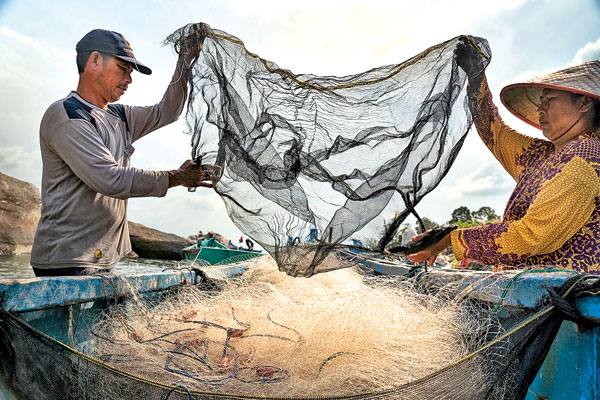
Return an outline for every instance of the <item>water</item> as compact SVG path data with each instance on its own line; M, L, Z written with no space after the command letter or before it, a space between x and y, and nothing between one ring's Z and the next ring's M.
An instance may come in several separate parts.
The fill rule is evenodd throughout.
M115 265L115 274L132 274L160 272L167 268L177 267L179 261L169 260L163 260L138 258L136 259L126 259L122 260ZM32 269L29 263L30 254L15 256L4 256L0 255L0 277L35 277Z

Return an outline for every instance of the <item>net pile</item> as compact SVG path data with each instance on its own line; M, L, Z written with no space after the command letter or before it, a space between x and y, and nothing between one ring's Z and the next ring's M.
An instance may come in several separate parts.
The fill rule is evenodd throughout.
M266 396L343 396L388 390L416 380L456 362L477 347L473 336L465 335L465 328L480 329L481 320L472 319L459 302L449 300L445 290L434 296L414 293L413 281L391 284L387 279L364 276L353 269L336 271L306 280L292 278L278 271L272 258L263 257L240 279L221 283L216 290L209 291L188 287L170 295L159 303L148 304L134 297L124 304L107 310L104 318L91 329L95 339L90 348L93 356L117 368L171 385L182 385L191 390ZM481 386L484 373L475 368L462 384L465 390ZM489 333L492 324L484 326Z
M279 268L294 276L311 276L331 251L355 238L364 239L382 226L382 215L397 215L379 242L380 249L385 248L399 226L424 196L435 188L451 166L473 121L464 71L456 65L456 50L459 45L471 46L477 51L465 52L474 59L464 61L486 67L491 56L487 42L481 38L462 36L428 48L422 53L400 64L384 66L354 75L341 77L295 74L248 51L240 39L204 24L183 26L165 40L179 51L183 41L191 37L202 51L185 73L191 88L186 119L192 138L192 155L206 164L216 164L222 167L222 176L215 189L223 198L230 217L240 230L251 237L275 258Z
M65 333L65 341L73 333L73 344L68 345L33 328L13 313L0 309L0 367L3 383L19 398L54 399L160 399L167 400L256 399L287 400L291 399L416 400L515 400L524 399L564 318L574 321L584 329L596 326L598 321L581 316L574 305L577 298L599 295L600 280L597 276L575 275L547 293L534 308L502 307L500 303L519 273L508 281L500 276L490 276L486 281L446 286L430 286L417 278L409 282L418 291L409 295L415 302L386 300L385 307L369 309L369 302L378 300L378 295L359 290L360 297L369 301L357 302L353 291L367 283L383 293L401 282L396 280L355 280L345 269L307 280L297 278L302 305L295 303L298 291L288 291L283 280L269 272L236 282L235 287L251 299L251 304L229 294L228 285L214 285L210 297L179 288L162 294L172 305L156 300L156 296L138 298L134 294L116 307L112 304L106 318L92 326L89 322L103 306L96 302L81 305ZM294 396L294 391L312 393L304 382L282 395L250 394L259 392L274 393L293 381L297 365L285 358L292 356L311 368L300 368L313 382L331 380L332 386L319 386L325 393L305 397ZM477 300L477 294L488 290L492 293L502 293L491 311L489 300ZM50 316L62 315L68 310L61 308L34 311L34 318L45 312ZM313 298L328 302L347 315L337 315L324 304L314 305ZM222 310L217 314L199 306L198 300L209 302ZM405 379L408 383L382 390L364 382L371 379L387 388ZM279 349L303 344L311 345L288 352ZM305 307L326 316L300 314ZM353 332L368 338L353 344ZM329 281L320 277L339 273L338 277ZM361 314L365 321L353 320L352 313ZM115 281L108 279L106 289L114 288ZM302 329L322 323L309 333ZM399 332L398 340L383 344ZM326 396L338 390L346 395ZM307 282L319 281L318 285L304 286ZM229 391L247 389L247 394ZM429 374L419 379L413 379L422 373ZM198 382L199 377L213 382ZM248 291L253 285L260 291ZM469 349L473 351L457 361ZM222 383L233 384L228 390ZM390 373L388 383L383 373ZM435 364L456 361L444 366ZM504 282L496 288L493 282ZM405 307L402 313L394 307ZM460 311L452 311L458 303ZM378 349L387 347L385 354Z

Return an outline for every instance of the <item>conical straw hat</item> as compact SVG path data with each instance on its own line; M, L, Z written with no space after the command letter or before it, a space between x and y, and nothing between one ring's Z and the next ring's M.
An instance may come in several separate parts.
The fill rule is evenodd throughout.
M540 104L540 98L544 88L562 90L589 96L600 100L600 61L595 60L584 64L564 69L548 74L536 77L524 83L511 84L502 89L500 94L501 100L505 107L515 115L527 123L540 129L539 122L539 116L537 109Z

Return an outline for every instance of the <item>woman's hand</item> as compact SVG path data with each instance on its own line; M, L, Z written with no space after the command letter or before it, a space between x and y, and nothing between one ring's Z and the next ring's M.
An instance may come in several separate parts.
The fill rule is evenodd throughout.
M446 234L441 240L429 247L424 250L406 256L413 262L427 262L429 266L433 265L436 259L438 254L447 248L451 246L450 234ZM412 242L417 242L421 240L428 232L423 233L412 238Z

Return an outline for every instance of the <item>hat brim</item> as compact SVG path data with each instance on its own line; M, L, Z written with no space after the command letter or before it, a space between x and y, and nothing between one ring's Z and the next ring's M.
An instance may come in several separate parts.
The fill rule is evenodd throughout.
M151 69L132 57L116 55L114 56L131 64L132 64L132 68L143 74L149 75L153 72L152 71Z
M585 95L600 100L600 98L597 94L562 86L542 83L529 82L509 85L503 88L500 94L501 102L510 112L523 121L541 130L539 123L539 115L538 110L540 103L540 99L544 89L552 89Z

